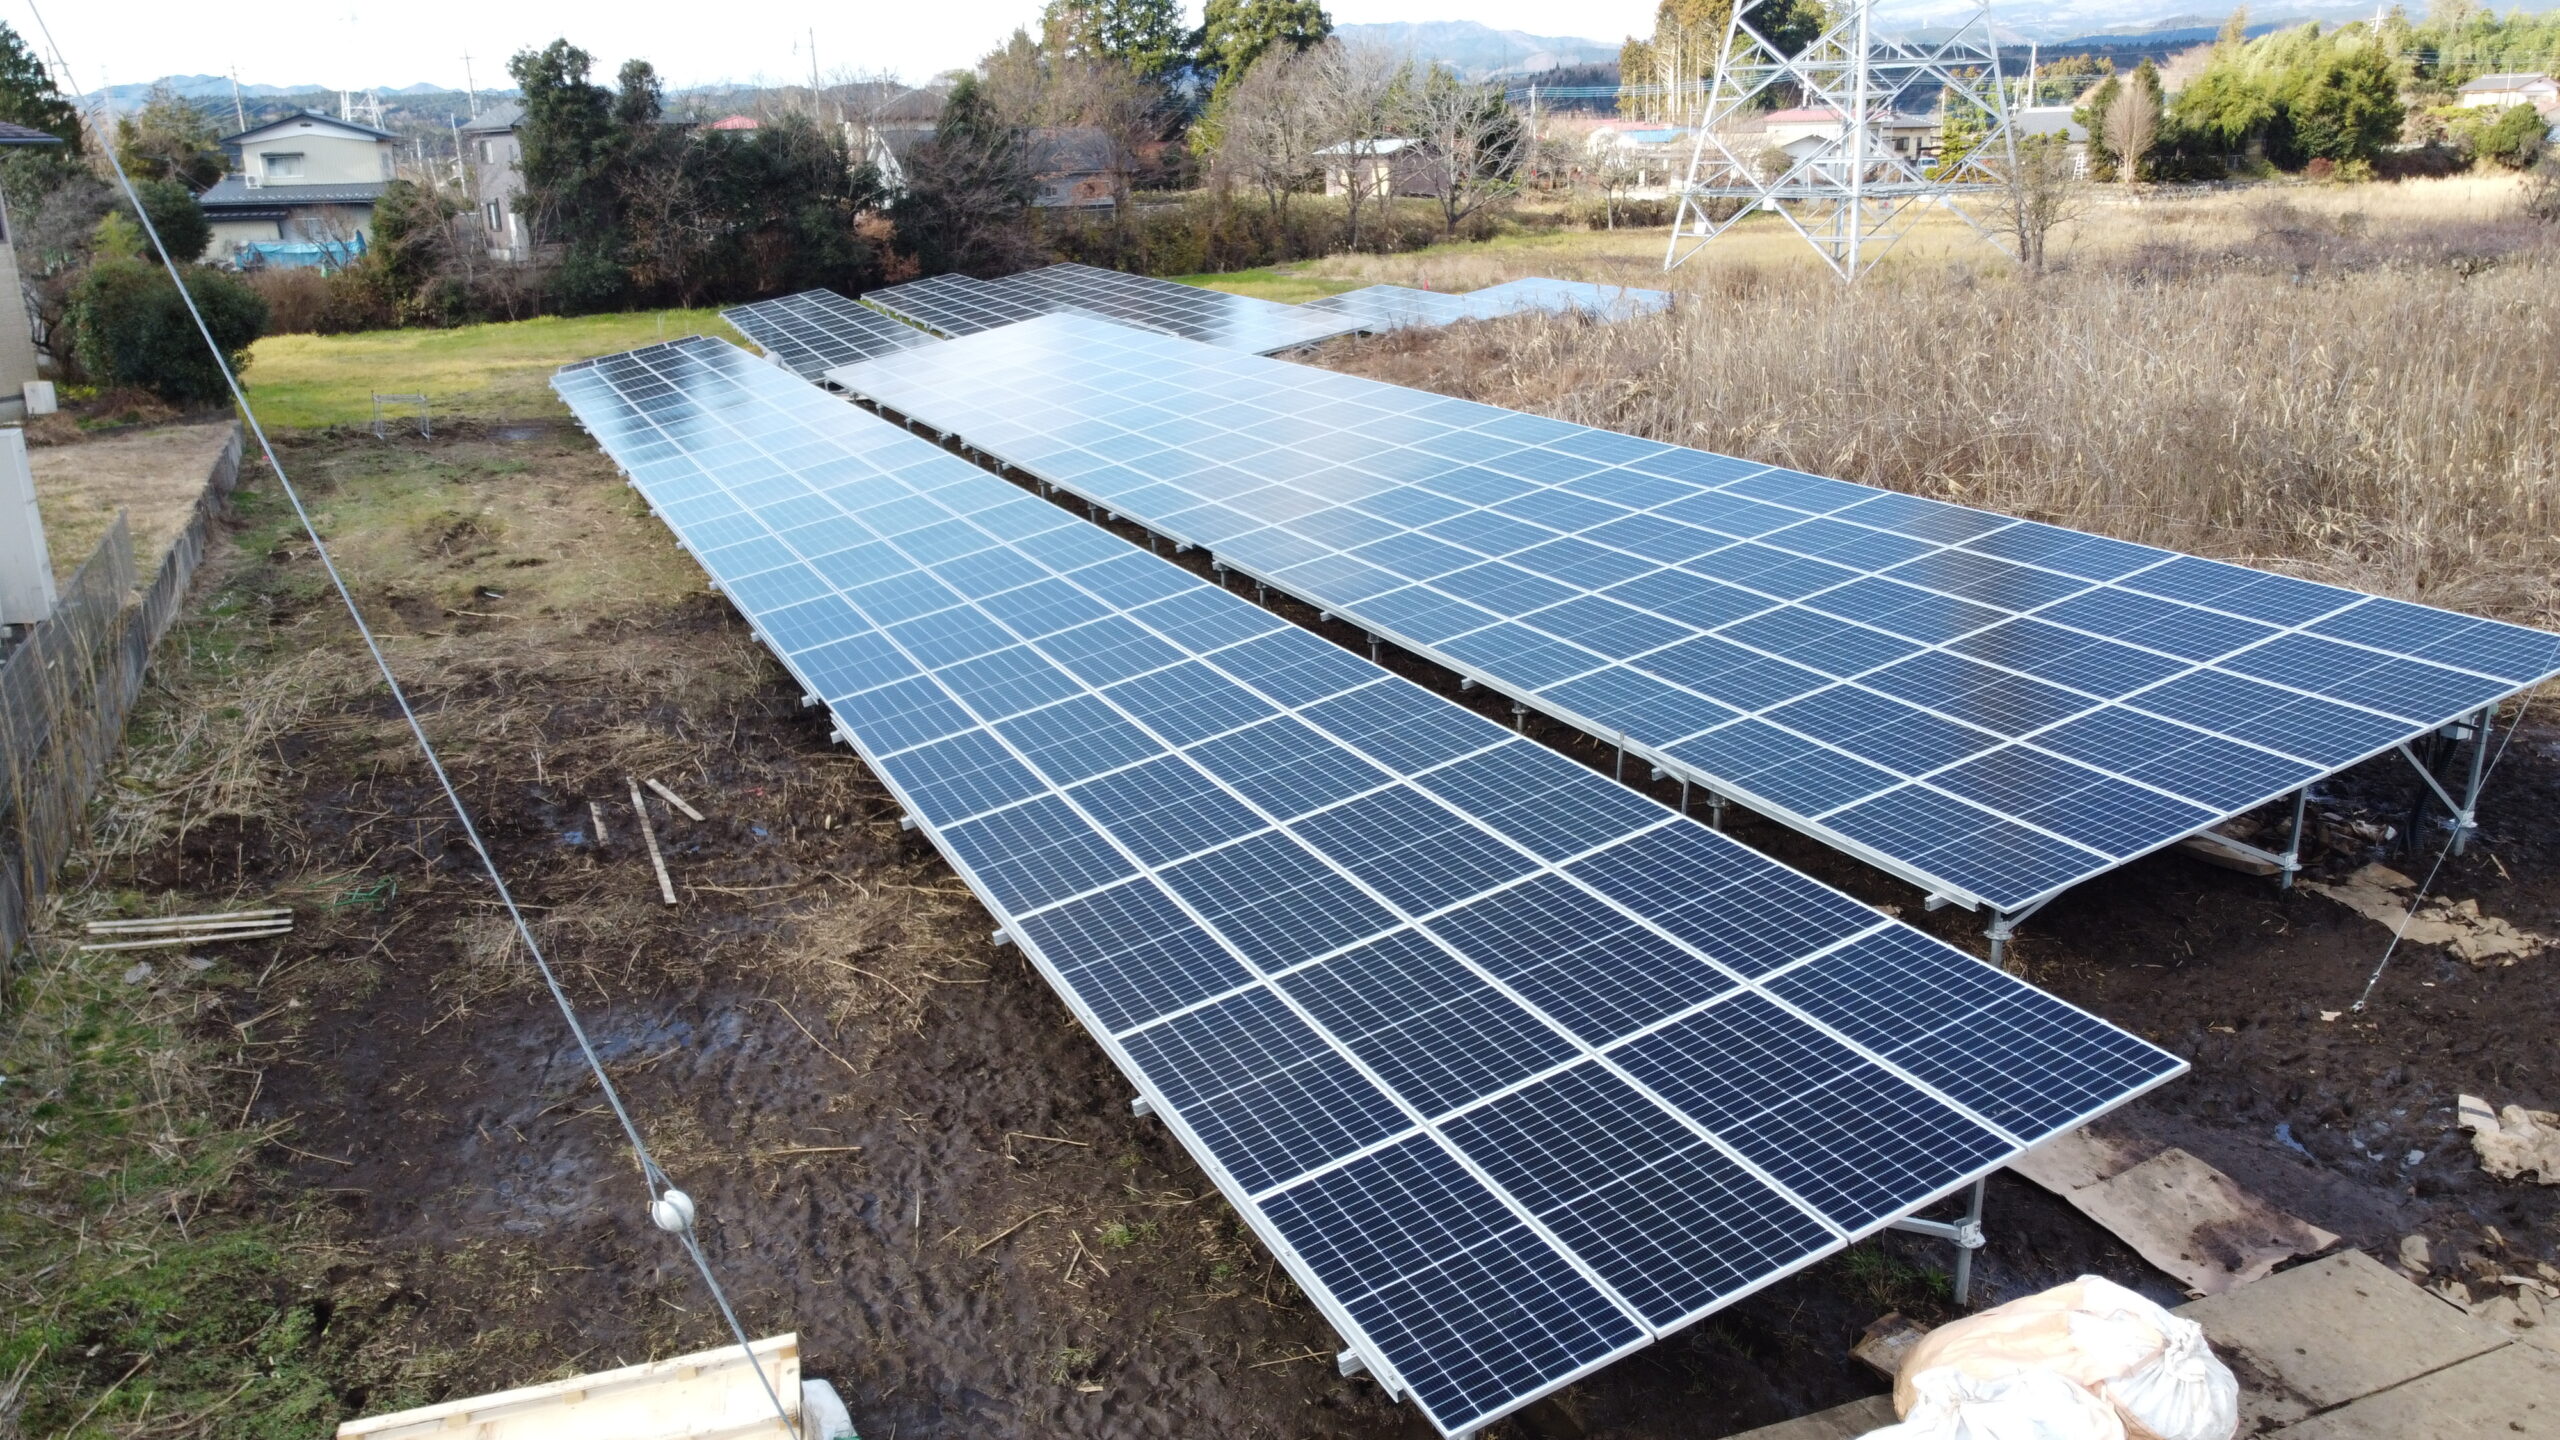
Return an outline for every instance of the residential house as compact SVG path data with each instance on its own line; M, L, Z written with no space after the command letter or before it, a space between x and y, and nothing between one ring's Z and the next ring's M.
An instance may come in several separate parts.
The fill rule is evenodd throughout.
M1776 110L1762 117L1762 132L1768 144L1801 160L1846 139L1847 125L1840 113L1825 106ZM1941 131L1941 121L1934 115L1892 112L1871 121L1873 130L1896 156L1921 164L1934 156Z
M2013 131L2020 136L2062 136L2067 144L2075 178L2087 178L2089 133L2085 125L2074 119L2070 106L2032 106L2013 109L2011 115Z
M1661 125L1657 122L1610 121L1594 127L1584 142L1592 164L1631 178L1621 192L1638 197L1668 195L1670 186L1686 174L1696 148L1696 130L1691 127Z
M220 143L235 152L237 168L199 198L213 233L208 256L235 264L339 265L361 252L370 233L374 207L394 173L395 136L379 128L308 109L223 138Z
M1352 192L1356 179L1364 195L1435 196L1438 192L1418 140L1401 137L1385 137L1360 141L1346 141L1314 152L1324 174L1324 194L1338 197Z
M1033 208L1077 210L1112 209L1128 194L1131 158L1126 148L1101 127L1034 127L1026 138L1036 187Z
M2560 118L2560 81L2545 73L2499 73L2479 77L2463 85L2457 93L2457 104L2464 108L2506 108L2521 104L2531 104L2546 117Z
M490 259L519 262L532 258L531 238L524 217L516 211L516 200L525 192L521 165L523 112L520 105L506 104L492 107L460 127L464 193L477 212L477 225Z
M869 162L878 173L885 188L893 195L905 189L906 161L917 146L933 137L948 90L941 87L908 87L891 84L871 84L855 87L851 108L859 110L859 117L842 121L842 131L848 154L857 162Z
M24 385L40 378L36 339L16 263L14 243L4 203L0 205L0 421L24 419ZM19 147L61 145L60 139L50 133L14 123L0 122L0 153L17 153Z

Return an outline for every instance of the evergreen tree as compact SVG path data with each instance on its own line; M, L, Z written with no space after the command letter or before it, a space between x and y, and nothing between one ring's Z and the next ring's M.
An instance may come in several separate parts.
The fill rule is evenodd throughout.
M2374 45L2356 45L2340 50L2305 88L2291 110L2296 139L2304 154L2342 164L2372 162L2398 135L2405 116L2389 62Z
M519 52L507 67L524 95L521 168L526 186L516 202L538 243L560 247L548 281L555 303L570 314L612 307L627 298L630 280L622 197L624 175L635 144L654 144L659 138L659 100L655 74L645 62L631 61L622 69L619 94L589 80L593 56L562 39L537 52Z
M61 95L47 69L31 52L16 31L5 22L0 22L0 120L42 130L64 141L64 150L77 153L84 135L77 108Z
M1182 23L1180 0L1051 0L1043 14L1044 32L1062 35L1070 57L1108 59L1123 64L1138 78L1153 83L1164 83L1190 59L1191 36Z
M1319 0L1206 0L1197 56L1198 68L1214 79L1213 101L1231 90L1255 60L1275 46L1285 44L1301 53L1331 35L1333 24Z
M138 179L134 188L154 231L172 259L184 265L199 260L210 242L210 226L194 192L175 180Z
M199 194L218 181L228 166L215 125L203 111L165 86L153 86L140 110L118 120L115 137L117 158L129 176L137 181L145 178L178 181Z

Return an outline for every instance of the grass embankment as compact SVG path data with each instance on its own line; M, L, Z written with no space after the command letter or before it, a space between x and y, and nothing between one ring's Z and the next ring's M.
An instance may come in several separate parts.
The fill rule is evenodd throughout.
M565 415L548 387L554 369L571 361L694 334L710 334L734 341L742 338L711 308L489 323L443 330L415 329L332 336L278 335L258 341L243 379L264 423L279 430L371 423L374 394L428 394L434 417L484 420ZM406 405L393 408L396 416L414 413Z

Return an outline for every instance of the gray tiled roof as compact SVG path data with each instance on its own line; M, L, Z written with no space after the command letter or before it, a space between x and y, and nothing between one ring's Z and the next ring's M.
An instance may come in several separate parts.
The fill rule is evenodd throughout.
M380 198L388 181L297 184L264 184L253 188L241 174L229 174L199 198L200 205L209 212L220 210L273 209L318 205L370 205Z

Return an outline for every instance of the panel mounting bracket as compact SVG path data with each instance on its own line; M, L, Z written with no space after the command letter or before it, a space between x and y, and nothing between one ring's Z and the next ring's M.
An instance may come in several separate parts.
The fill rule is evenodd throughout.
M2469 841L2477 831L2476 812L2485 773L2487 738L2495 712L2486 707L2447 729L2468 730L2468 736L2457 734L2457 740L2467 738L2470 742L2470 755L2463 799L2459 802L2405 742L2395 748L2435 796L2452 813L2454 824L2451 853L2457 856L2464 854Z
M1350 1378L1368 1371L1367 1361L1355 1350L1346 1348L1337 1355L1337 1371L1342 1378Z
M1150 1118L1155 1112L1150 1100L1142 1095L1131 1098L1130 1109L1133 1116L1139 1118Z
M1982 1223L1987 1179L1976 1179L1970 1189L1965 1217L1956 1221L1939 1221L1908 1217L1893 1222L1888 1228L1944 1240L1956 1248L1952 1282L1952 1298L1958 1306L1968 1305L1973 1255L1987 1243Z

